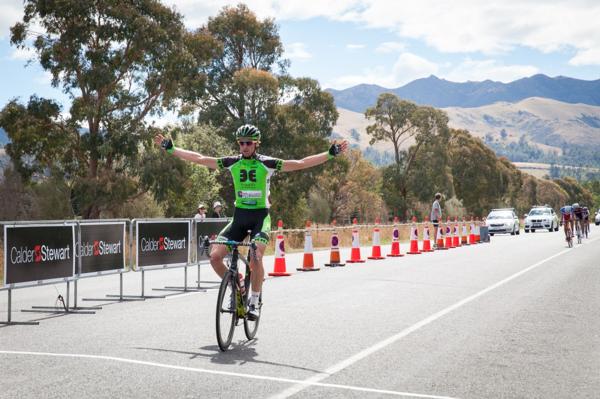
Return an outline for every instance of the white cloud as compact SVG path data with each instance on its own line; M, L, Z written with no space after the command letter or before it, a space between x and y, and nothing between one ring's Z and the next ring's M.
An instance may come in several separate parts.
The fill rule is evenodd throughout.
M475 60L467 59L458 65L450 68L448 72L441 76L447 79L454 82L476 81L481 81L489 79L506 83L524 77L534 75L540 71L537 67L529 65L504 65L493 59L481 60Z
M30 48L25 48L21 49L19 48L15 48L9 57L10 60L27 61L32 60L30 59L35 59L37 53L36 53L34 49Z
M355 50L362 49L366 47L366 45L362 44L347 44L346 47L349 50Z
M404 43L398 42L382 42L375 50L376 52L381 53L387 53L400 52L404 51L406 47Z
M569 60L569 64L574 66L593 65L600 65L600 47L596 48L579 50L575 56Z
M295 42L285 46L286 50L284 56L287 58L295 60L307 60L312 58L312 54L308 52L304 43L299 42Z
M439 68L437 64L411 53L406 52L399 55L397 60L391 68L382 66L366 69L361 74L345 75L325 84L324 87L329 87L339 89L350 87L361 83L370 84L375 84L387 88L396 88L416 79L426 77L432 74L438 73Z
M23 0L3 0L0 4L0 39L6 39L10 34L9 28L21 19L23 14Z

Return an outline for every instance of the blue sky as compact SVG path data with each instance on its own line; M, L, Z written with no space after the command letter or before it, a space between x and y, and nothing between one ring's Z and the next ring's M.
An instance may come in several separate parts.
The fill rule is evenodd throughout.
M323 87L342 89L361 83L370 83L392 88L432 74L453 81L483 80L488 79L506 82L538 73L554 76L561 75L590 80L600 79L600 2L586 0L554 1L520 0L491 1L468 0L442 1L330 0L326 2L319 0L256 0L245 2L260 18L273 17L278 23L282 40L292 64L290 71L293 76L307 76L317 79ZM22 11L22 0L2 0L0 7L0 107L15 96L25 100L32 94L55 98L66 104L69 100L58 90L50 87L50 77L36 64L25 67L27 54L9 45L8 28L20 18ZM238 2L207 0L163 0L176 8L185 16L186 25L191 29L198 27L225 5L234 5Z

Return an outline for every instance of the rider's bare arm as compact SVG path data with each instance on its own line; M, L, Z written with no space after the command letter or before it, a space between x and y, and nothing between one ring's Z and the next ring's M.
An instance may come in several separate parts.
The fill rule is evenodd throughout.
M213 169L217 169L217 158L204 156L196 152L182 149L174 147L172 155L184 160L196 163L207 167ZM155 143L160 147L162 142L165 138L162 134L157 134L155 137Z
M328 150L322 153L306 157L300 160L284 160L283 165L281 170L284 172L295 171L305 169L319 165L324 163L328 161L331 156ZM340 148L340 152L343 153L348 147L348 141L344 141L339 144Z

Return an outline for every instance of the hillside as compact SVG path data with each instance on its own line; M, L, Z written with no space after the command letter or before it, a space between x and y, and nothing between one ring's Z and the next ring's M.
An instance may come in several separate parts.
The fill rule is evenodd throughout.
M600 107L582 104L570 104L544 98L530 98L513 104L504 102L474 108L461 108L457 107L443 108L450 118L449 126L458 129L465 129L475 136L483 139L490 144L506 147L511 143L516 143L523 138L528 144L547 153L562 154L563 142L592 147L600 146ZM340 116L333 132L349 139L350 143L358 146L365 152L391 152L391 143L379 143L368 151L368 137L366 130L367 123L363 114L339 108ZM360 140L356 140L352 135L352 129L356 130L353 136L358 136Z
M469 130L473 135L483 138L489 133L495 140L501 140L502 129L506 134L506 140L511 141L519 140L524 135L528 141L538 144L541 148L551 148L560 151L561 144L566 141L572 144L593 145L600 145L600 107L583 104L571 104L545 98L531 98L515 103L502 102L476 108L460 108L456 107L444 108L450 119L450 127Z
M455 83L432 75L428 78L418 79L398 88L384 88L379 86L362 84L342 90L327 89L334 97L337 106L357 112L363 112L367 108L374 105L379 94L388 92L421 105L428 105L440 108L449 107L478 107L499 102L517 102L532 97L542 97L556 100L561 102L575 104L579 103L600 106L600 80L587 81L560 76L552 78L541 74L519 79L509 83L491 81Z

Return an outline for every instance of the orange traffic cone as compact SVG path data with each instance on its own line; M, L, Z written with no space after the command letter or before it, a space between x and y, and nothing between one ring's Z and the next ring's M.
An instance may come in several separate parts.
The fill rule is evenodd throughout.
M453 246L455 247L459 247L461 246L460 237L459 226L458 221L456 216L455 218L454 224L453 229L454 227Z
M475 237L475 227L473 219L473 217L471 217L470 227L469 242L470 245L476 244Z
M394 225L392 237L392 242L391 253L386 256L391 257L401 257L405 255L400 252L399 234L399 230L397 225L398 221L398 217L394 217Z
M481 242L480 231L480 222L478 217L476 218L475 229L475 240L478 244L479 243Z
M352 232L352 242L351 259L347 260L348 263L364 263L366 260L361 259L360 246L359 235L359 231L357 225L357 220L358 219L354 218L353 223L354 226Z
M430 233L429 226L428 222L429 222L428 218L426 217L425 221L425 225L423 229L423 241L422 248L421 252L432 252L430 240Z
M381 256L380 237L380 230L378 226L380 222L381 221L378 217L375 222L376 224L373 231L372 254L368 259L377 260L385 259L385 258Z
M302 268L297 268L298 271L317 271L321 268L315 268L314 266L313 247L311 234L310 230L311 226L311 222L307 221L306 223L304 251L303 266Z
M444 227L442 222L440 222L440 223L437 230L437 235L436 239L437 243L437 247L436 250L446 250L449 249L445 247L444 242L444 231L445 227Z
M285 251L284 243L284 239L283 235L281 231L284 223L280 220L278 222L278 233L276 237L275 250L275 263L273 272L268 274L271 276L290 276L291 274L286 272Z
M410 254L421 254L421 253L418 248L418 229L416 223L416 217L413 216L412 220L411 233L410 248L409 252L406 253Z
M454 247L453 245L452 228L449 216L447 219L446 228L446 240L445 247L449 249Z
M336 221L333 219L332 224L334 229L332 234L331 241L330 262L325 264L325 266L330 267L338 267L345 266L345 263L341 263L340 257L339 242L338 234L336 230L335 231Z
M467 224L466 224L464 216L463 215L462 225L461 244L464 245L469 245L468 242Z

